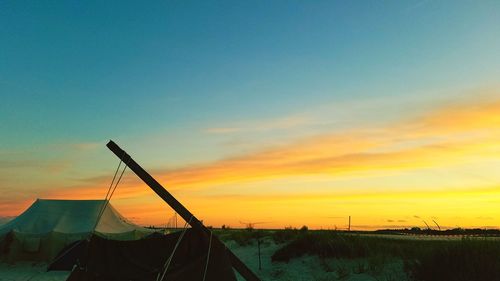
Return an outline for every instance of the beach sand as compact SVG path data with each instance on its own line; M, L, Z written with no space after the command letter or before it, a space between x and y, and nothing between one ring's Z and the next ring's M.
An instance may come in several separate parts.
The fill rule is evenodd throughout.
M20 262L14 264L0 263L0 281L61 281L66 280L69 275L70 271L54 271L48 272L46 271L47 265L46 263Z

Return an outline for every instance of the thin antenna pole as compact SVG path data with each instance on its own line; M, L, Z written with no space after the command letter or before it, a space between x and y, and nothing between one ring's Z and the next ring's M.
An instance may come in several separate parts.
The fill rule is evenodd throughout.
M262 270L261 261L261 247L260 234L256 234L259 236L257 236L258 252L259 269L260 270Z
M349 216L349 222L348 227L348 231L351 231L351 216Z

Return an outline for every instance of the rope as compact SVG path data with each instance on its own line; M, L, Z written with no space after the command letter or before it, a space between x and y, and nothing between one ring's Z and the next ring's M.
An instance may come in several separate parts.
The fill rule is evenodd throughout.
M119 170L123 161L121 159L120 161L115 172L112 180L105 197L105 201L100 210L99 211L97 219L92 229L92 230L87 237L86 240L89 240L93 232L94 233L95 232L95 228L96 228L103 214L106 207L121 179L127 166L128 165L125 165L116 183L113 188L114 183ZM69 248L60 255L54 259L51 263L52 264L56 262L60 259L66 254L77 246L82 242L83 242L83 239L82 239ZM110 192L113 187L111 194L110 196Z
M120 161L115 172L112 180L109 187L105 197L105 199L107 199L110 191L116 178L118 172L122 163L122 161L120 157ZM103 212L103 208L101 207L100 213Z
M95 224L92 230L92 233L94 233L96 228L99 223L101 218L104 213L106 208L109 204L109 202L122 178L125 171L127 167L128 161L131 158L129 157L122 170L120 175L113 188L113 184L116 178L116 176L122 163L121 159L120 162L115 173L112 181L106 195L104 204L103 204L99 213Z
M110 192L112 188L119 170L121 166L122 162L121 158L119 164L120 165L118 165L113 177L113 178L108 189L105 197L104 200L106 202L108 198ZM104 203L101 207L98 214L96 223L95 224L92 230L93 233L99 221L101 216L104 211L106 204Z
M191 216L188 222L185 223L183 231L179 237L179 238L177 241L171 254L164 265L163 270L163 272L160 271L158 274L157 279L157 281L163 281L165 277L167 271L173 258L174 254L176 251L183 237L187 230L187 226L190 224L193 217L194 216ZM160 279L160 274L161 272L161 277Z
M210 257L211 249L212 237L212 233L213 235L212 231L210 231L210 235L209 246L208 250L207 259L206 263L203 277L202 281L205 281L207 271Z
M106 201L106 206L107 208L107 204L108 206L110 200L114 193L125 171L127 166L124 166L124 167L117 182L107 200ZM101 213L104 213L104 210L105 208L103 208L103 212Z

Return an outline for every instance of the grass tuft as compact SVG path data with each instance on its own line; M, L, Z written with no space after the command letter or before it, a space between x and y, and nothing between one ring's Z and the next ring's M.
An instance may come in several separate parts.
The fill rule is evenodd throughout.
M417 281L441 281L445 280L462 281L481 281L500 280L500 241L496 240L473 239L451 240L453 241L441 240L434 241L424 240L389 239L378 237L373 237L342 233L333 231L310 231L302 233L294 233L295 238L290 240L286 245L276 251L272 257L273 262L287 262L291 259L305 255L315 255L321 258L345 258L350 259L367 258L367 265L359 265L357 272L369 271L381 275L386 265L395 258L403 261L405 270L410 277Z
M477 280L475 281L500 280L500 243L496 241L478 240L464 239L458 242L450 242L442 244L437 247L429 248L422 251L416 259L406 262L405 266L410 276L419 281L439 281L443 280L466 281Z

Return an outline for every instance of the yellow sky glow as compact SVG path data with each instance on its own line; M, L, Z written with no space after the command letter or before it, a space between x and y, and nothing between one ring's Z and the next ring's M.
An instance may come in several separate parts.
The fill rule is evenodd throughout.
M421 226L423 222L435 220L447 227L500 226L500 171L500 151L500 100L480 99L474 102L452 104L427 113L417 118L379 127L358 128L334 134L327 133L295 141L285 145L265 148L256 152L211 162L172 169L150 169L151 173L188 207L208 224L219 226L223 224L241 227L240 221L265 221L264 227L300 226L305 224L314 228L345 228L348 215L353 216L353 226L362 229L384 226ZM142 224L163 224L173 212L129 171L112 201L120 211ZM71 190L53 190L49 198L101 198L109 182L109 177L96 177ZM147 169L148 163L140 163Z

